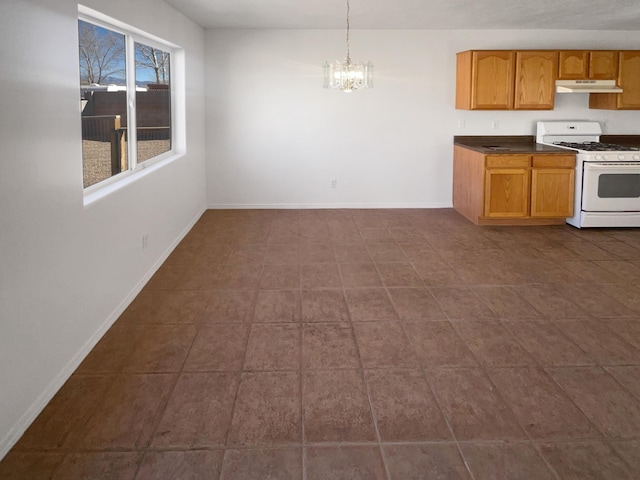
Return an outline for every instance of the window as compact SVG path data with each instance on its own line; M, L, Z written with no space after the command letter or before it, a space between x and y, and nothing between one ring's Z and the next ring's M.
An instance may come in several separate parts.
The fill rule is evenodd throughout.
M98 184L104 185L117 176L127 175L169 155L174 150L173 131L171 66L173 49L168 45L117 24L111 24L102 17L96 18L81 13L78 22L79 44L80 86L82 126L83 183L85 189L94 190Z

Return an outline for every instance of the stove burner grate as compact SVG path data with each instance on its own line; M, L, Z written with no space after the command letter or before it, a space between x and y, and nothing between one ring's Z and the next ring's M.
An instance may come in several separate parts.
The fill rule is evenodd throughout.
M580 143L566 142L557 142L553 144L560 146L579 150L588 151L640 151L639 147L622 146L622 145L608 143L596 142L584 142Z

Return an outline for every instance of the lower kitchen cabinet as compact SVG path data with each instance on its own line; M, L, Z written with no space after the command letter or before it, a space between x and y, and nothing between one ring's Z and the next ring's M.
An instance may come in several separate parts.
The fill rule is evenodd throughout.
M453 202L455 209L474 223L486 225L563 224L566 218L573 215L575 160L575 155L557 154L498 154L486 154L456 145L454 149L454 169Z
M528 216L530 193L530 173L528 156L516 155L486 155L485 159L484 202L484 216L490 218L523 218Z
M574 191L575 183L575 167L565 168L560 163L575 165L575 158L557 158L558 165L543 167L535 167L536 159L534 155L531 173L531 207L530 211L531 217L560 217L565 218L573 216Z

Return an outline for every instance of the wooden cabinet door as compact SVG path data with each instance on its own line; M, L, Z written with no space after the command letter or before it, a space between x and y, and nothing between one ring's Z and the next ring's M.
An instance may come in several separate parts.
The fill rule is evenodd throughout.
M558 78L563 80L578 79L587 79L589 74L589 51L559 51L559 69Z
M610 109L615 110L619 109L640 110L640 83L638 80L640 77L640 51L622 51L617 53L618 65L617 84L623 89L623 93L591 93L589 99L589 107L596 109Z
M574 189L575 169L563 168L533 168L531 175L531 217L573 217Z
M486 169L485 176L484 216L490 218L518 218L527 217L529 213L529 168L497 168L495 169Z
M516 55L516 67L515 90L514 109L529 110L554 109L555 84L558 68L558 51L518 51Z
M617 95L617 109L640 109L640 51L624 51L619 53L619 64L618 85L623 89L623 93Z
M514 78L515 52L511 51L474 51L472 57L471 109L512 109L514 96L513 84Z
M618 74L618 51L590 51L589 68L589 79L616 79Z
M559 62L558 79L568 80L573 79L616 79L618 74L618 52L614 51L592 51L572 50L572 51L559 51Z

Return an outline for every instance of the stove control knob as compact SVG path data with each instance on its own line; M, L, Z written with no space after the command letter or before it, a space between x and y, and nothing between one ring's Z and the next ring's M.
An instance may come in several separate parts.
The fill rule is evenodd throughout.
M623 155L618 155L618 159L621 160L625 160L625 156Z
M602 158L604 160L608 160L608 155L603 155Z
M602 155L598 155L600 154L596 155L595 156L595 160L601 160L603 158Z
M635 160L640 160L640 155L636 154L633 156L634 161Z

